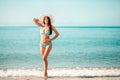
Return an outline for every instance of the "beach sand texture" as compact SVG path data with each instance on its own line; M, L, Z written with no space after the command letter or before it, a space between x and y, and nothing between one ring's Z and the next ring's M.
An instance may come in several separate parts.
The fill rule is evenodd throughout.
M47 80L120 80L120 77L92 77L86 78L88 77L84 78L86 77L81 78L83 77L78 78L80 77L56 77L52 78L48 78ZM0 77L0 80L45 80L41 77L35 77L30 76L26 77Z

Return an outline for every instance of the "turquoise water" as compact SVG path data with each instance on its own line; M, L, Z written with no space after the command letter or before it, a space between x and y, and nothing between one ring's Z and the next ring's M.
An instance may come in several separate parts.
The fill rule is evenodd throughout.
M49 68L65 68L82 67L107 67L120 67L120 28L68 28L60 27L56 29L58 30L60 34L59 38L54 41L52 50L48 58L49 62ZM39 29L35 26L36 27L26 27L22 26L24 27L0 27L0 68L43 68L42 61L40 53L39 45L40 37L40 33Z

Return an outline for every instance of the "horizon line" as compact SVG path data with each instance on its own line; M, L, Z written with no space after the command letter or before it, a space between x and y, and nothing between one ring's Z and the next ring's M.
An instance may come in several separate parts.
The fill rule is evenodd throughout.
M120 28L120 26L54 26L57 28ZM23 27L21 28L26 27L34 28L38 26L0 26L0 28L11 27L18 28Z

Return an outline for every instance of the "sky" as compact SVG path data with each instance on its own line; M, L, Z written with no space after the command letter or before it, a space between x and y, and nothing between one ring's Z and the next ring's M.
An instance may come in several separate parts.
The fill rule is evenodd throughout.
M36 17L38 18L40 15L48 13L53 15L55 19L55 21L53 24L53 25L60 26L120 26L120 0L0 0L0 26L35 26L35 24L33 22L33 18Z

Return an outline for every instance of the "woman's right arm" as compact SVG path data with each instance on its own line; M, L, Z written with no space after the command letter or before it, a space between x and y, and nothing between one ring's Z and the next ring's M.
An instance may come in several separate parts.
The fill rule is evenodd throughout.
M42 28L42 23L41 25L38 21L40 20L36 18L33 18L34 23L40 28L41 26Z

